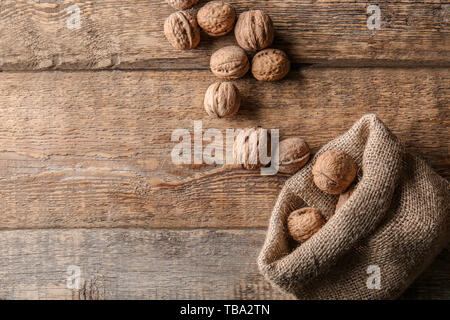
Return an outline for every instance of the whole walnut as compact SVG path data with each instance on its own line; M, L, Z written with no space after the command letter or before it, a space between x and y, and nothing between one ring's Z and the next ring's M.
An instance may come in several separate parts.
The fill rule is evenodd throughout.
M271 45L274 39L274 28L272 20L267 14L260 10L250 10L242 13L239 17L235 27L235 36L238 43L241 47L247 51L256 51L264 49Z
M266 165L270 161L271 149L271 143L270 134L268 131L261 128L247 128L240 131L236 137L234 143L234 165L241 165L248 170L256 170ZM260 137L264 134L266 137L266 143L261 145ZM269 159L260 159L261 153L269 158ZM266 161L264 160L267 160L267 163L261 163Z
M345 191L355 179L358 168L354 160L346 153L340 150L328 150L318 157L312 169L313 178L314 182L319 189L330 194L339 194Z
M265 50L258 52L254 57L252 61L252 73L254 77L258 80L263 81L275 81L279 80L283 78L289 73L290 69L290 62L285 52L281 50L275 49L265 49Z
M244 50L237 46L228 46L214 52L211 57L210 64L211 71L217 76L224 79L228 80L241 78L249 71L250 65L248 58Z
M308 145L303 138L289 138L281 141L279 145L279 167L278 171L282 173L294 174L307 163L310 157L310 150Z
M208 35L216 37L225 35L229 33L233 28L234 23L236 18L236 14L234 8L229 4L225 2L221 1L210 1L198 11L197 16L197 20L199 25Z
M300 242L304 242L310 238L314 234L325 224L325 220L321 214L320 210L313 208L304 208L297 210L293 211L288 217L287 222L287 228L290 235L295 241Z
M164 26L164 32L166 37L173 47L182 50L187 50L195 48L199 44L200 40L200 30L198 26L197 22L195 18L190 12L186 11L179 11L171 14L166 20Z
M188 9L192 7L196 4L197 4L199 0L166 0L169 5L178 10L183 10Z
M240 98L239 91L233 83L229 82L217 82L208 87L206 92L204 100L204 107L206 111L209 115L219 117L217 118L227 117L231 117L236 114L239 109L240 105Z
M355 190L355 186L351 187L344 193L340 195L338 201L336 205L335 212L337 212L347 201L351 196Z

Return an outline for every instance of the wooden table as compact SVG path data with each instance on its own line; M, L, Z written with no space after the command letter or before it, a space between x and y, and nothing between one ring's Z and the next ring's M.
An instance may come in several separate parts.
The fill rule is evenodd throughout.
M235 42L233 35L212 39L203 34L198 49L185 52L174 50L165 39L162 30L164 20L173 10L161 0L49 1L2 0L0 4L0 262L0 298L79 299L146 298L269 299L289 298L270 286L258 273L255 261L263 241L272 206L288 175L262 176L257 172L211 166L176 166L171 162L172 131L184 127L193 133L193 120L201 120L204 128L242 128L255 125L280 129L281 138L300 136L307 140L314 151L347 129L365 113L375 113L404 141L408 150L421 155L442 176L449 179L450 4L439 1L334 1L278 0L230 1L239 13L250 8L260 8L271 14L276 28L275 47L284 49L293 61L293 70L284 81L273 83L259 83L249 75L236 83L243 95L243 105L237 116L230 120L208 118L202 107L203 94L215 78L208 69L209 57L214 50ZM405 294L404 298L450 298L450 254L447 248ZM382 12L380 29L368 30L366 7L377 4ZM73 26L77 8L80 13L80 29ZM81 278L79 290L72 280L79 270Z

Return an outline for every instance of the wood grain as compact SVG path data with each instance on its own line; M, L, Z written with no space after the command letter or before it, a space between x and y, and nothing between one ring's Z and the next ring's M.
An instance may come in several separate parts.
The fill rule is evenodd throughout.
M165 39L162 30L164 20L173 10L163 1L142 0L74 1L46 1L4 0L0 2L0 70L43 70L142 69L207 69L211 51L235 42L233 34L213 40L203 33L200 46L195 50L184 52L173 49ZM344 2L340 1L278 0L254 0L250 1L228 1L236 7L238 13L253 8L263 9L272 16L276 29L276 40L273 46L286 50L294 64L315 64L333 66L388 66L449 66L450 35L449 20L450 4L442 1L376 1L372 0ZM371 30L367 28L367 7L371 4L379 5L381 12L381 30ZM75 4L79 7L81 15L81 29L69 29L66 24L71 15L66 9Z
M421 275L416 280L404 293L401 298L404 299L431 299L450 300L450 246L442 251L428 269Z
M177 230L95 229L79 229L75 230L32 230L0 231L0 299L189 299L291 299L291 296L282 293L265 281L257 270L256 258L265 238L265 230ZM440 299L449 299L449 286L448 269L450 253L446 248L430 267L404 294L402 298L413 299L421 298ZM68 266L79 266L81 273L80 289L68 289L67 280L72 273L68 271Z
M271 209L287 175L262 176L255 172L205 165L175 166L169 157L175 143L170 140L173 129L184 128L193 133L193 120L203 120L203 129L243 128L256 125L279 129L282 137L303 136L315 151L335 136L344 132L365 113L376 113L405 143L407 150L422 155L438 173L449 179L450 89L450 4L443 1L343 1L274 0L230 1L239 13L251 8L261 8L272 16L276 29L275 47L286 50L295 68L286 80L276 83L260 83L249 77L236 82L243 96L243 105L237 116L229 121L208 118L202 108L203 92L216 79L207 71L211 52L235 42L233 34L215 40L203 34L200 46L195 50L183 52L173 49L165 39L162 30L164 20L173 10L162 0L46 1L2 0L0 4L0 72L0 94L0 299L288 299L259 276L256 266L256 256L263 242ZM404 294L403 299L449 299L449 251L448 247ZM66 288L67 268L70 264L80 266L82 273L81 287L77 291ZM380 5L382 22L380 30L368 30L366 7L371 4ZM71 30L67 27L68 9L74 3L81 9L81 29Z
M449 97L450 70L445 68L421 69L339 69L305 68L279 83L260 83L247 78L236 83L244 96L243 106L236 117L230 120L208 118L202 107L203 92L215 79L208 71L176 72L84 72L0 73L0 165L1 229L124 227L164 228L235 227L266 227L274 202L288 175L261 176L259 172L225 169L220 166L174 166L169 154L177 142L171 142L171 133L178 128L186 128L193 135L193 120L203 120L203 130L216 127L225 134L225 128L242 128L259 125L265 128L278 128L282 137L304 136L314 151L336 136L343 133L365 113L376 113L405 143L408 150L420 154L444 177L449 178Z
M69 230L0 231L0 298L5 299L271 299L290 298L274 288L259 275L256 264L256 258L265 236L264 230L194 230L184 231L162 230L125 230L121 229L109 230L102 229L86 230ZM73 272L68 272L68 266L79 266L81 273L80 290L67 288L67 279Z

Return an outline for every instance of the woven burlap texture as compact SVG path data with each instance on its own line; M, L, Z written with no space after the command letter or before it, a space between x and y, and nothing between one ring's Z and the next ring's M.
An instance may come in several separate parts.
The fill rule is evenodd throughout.
M448 181L439 176L422 160L406 152L399 141L374 114L364 116L346 133L325 145L308 164L287 181L279 196L272 213L265 242L258 258L258 265L262 274L276 286L300 299L392 299L398 297L429 264L449 240L449 213L450 189ZM330 149L344 150L357 162L359 169L356 189L344 206L335 212L338 196L326 194L316 187L312 179L312 166L319 155ZM293 243L287 232L286 222L289 212L305 206L319 208L328 222L306 242L299 244ZM380 287L376 285L377 270L379 270Z

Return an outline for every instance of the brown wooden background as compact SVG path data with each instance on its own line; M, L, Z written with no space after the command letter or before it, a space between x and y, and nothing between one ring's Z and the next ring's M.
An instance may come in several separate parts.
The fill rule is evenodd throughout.
M201 107L204 91L215 79L207 68L211 52L235 41L232 35L213 40L203 34L200 47L188 52L175 51L165 39L162 30L164 19L173 11L163 0L45 1L2 0L0 6L0 299L33 298L93 299L130 298L270 299L289 298L270 286L258 273L255 260L263 241L272 206L287 176L261 176L257 173L209 166L179 167L172 165L170 153L175 144L170 140L173 129L186 128L193 132L193 120L203 120L203 128L241 128L253 125L280 129L281 137L303 136L315 151L332 138L344 132L365 113L376 113L405 143L408 149L423 156L438 173L449 179L450 3L442 1L334 1L278 0L230 1L239 12L251 8L261 8L271 14L276 27L275 47L285 49L294 64L288 79L275 83L260 83L248 76L236 82L244 97L244 103L237 116L230 120L209 119ZM450 298L450 254L447 248L403 296L407 298ZM83 280L80 291L66 288L67 268L71 265L80 266ZM368 30L366 9L369 4L379 4L382 22L380 30ZM76 3L81 11L81 29L67 29L68 7Z

